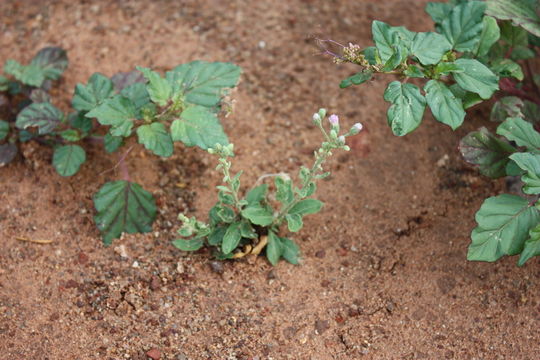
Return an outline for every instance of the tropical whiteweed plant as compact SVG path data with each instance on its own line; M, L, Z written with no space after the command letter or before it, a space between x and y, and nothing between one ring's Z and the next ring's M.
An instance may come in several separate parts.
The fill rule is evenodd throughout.
M414 33L403 27L394 27L379 21L374 21L372 29L375 46L365 48L352 44L342 47L342 54L335 54L325 49L339 63L347 62L359 65L362 70L341 82L341 87L363 84L377 74L392 74L401 80L389 83L383 98L391 104L387 113L388 122L394 134L400 136L408 134L420 125L427 105L435 119L455 129L463 123L466 109L496 95L499 100L493 107L491 120L501 122L496 132L506 139L500 139L483 129L468 135L462 140L460 148L465 160L478 166L482 174L495 178L505 176L520 176L525 185L523 191L528 198L512 195L501 195L487 199L475 217L479 226L473 230L468 260L494 261L505 255L522 254L517 264L522 265L531 257L540 254L540 218L538 196L540 189L535 182L540 180L540 106L539 76L532 74L530 60L537 57L540 40L540 5L537 0L492 0L482 1L452 0L447 3L428 2L426 10L435 23L435 32ZM414 84L408 82L412 78L418 78ZM423 82L422 88L415 84Z
M325 131L323 123L327 111L322 109L313 116L313 121L323 134L324 140L318 150L314 152L314 162L311 168L301 167L299 174L299 186L295 186L289 175L284 173L263 175L259 180L274 177L274 191L270 193L268 184L260 184L253 187L242 196L240 192L240 179L242 171L232 175L230 157L234 156L232 144L224 146L218 144L207 151L219 156L219 163L216 169L223 173L223 185L218 186L218 201L209 212L209 222L205 223L180 213L179 218L183 223L178 233L181 238L174 241L173 245L184 251L195 251L206 245L213 248L218 259L235 259L250 255L258 255L264 250L268 261L275 266L281 257L293 264L299 264L299 248L294 240L281 236L281 229L285 222L290 233L298 232L303 226L303 216L320 212L324 203L311 197L316 191L316 182L331 174L324 171L323 166L334 150L350 150L346 143L346 137L357 134L363 127L358 122L346 133L339 135L340 131L339 118L335 115L329 116L330 132Z
M50 104L50 97L48 93L52 86L52 81L58 80L68 65L68 59L65 51L57 47L49 47L40 49L28 65L23 65L12 59L6 61L3 69L4 75L0 75L0 95L1 99L0 126L0 165L5 165L14 160L18 152L18 143L34 140L55 147L60 147L78 140L73 138L76 131L64 121L60 111ZM47 115L39 118L39 131L35 132L25 130L30 119L37 111ZM55 165L59 171L63 171L57 165L58 159Z

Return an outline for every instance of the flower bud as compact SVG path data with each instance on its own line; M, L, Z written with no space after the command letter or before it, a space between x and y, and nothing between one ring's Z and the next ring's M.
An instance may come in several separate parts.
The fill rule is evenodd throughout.
M339 118L336 114L332 114L329 118L329 122L330 122L332 126L337 126L339 123Z
M319 115L321 119L325 117L326 115L326 109L322 108L320 110L319 108L318 115Z
M313 119L313 123L316 124L316 125L321 123L321 118L319 114L318 113L314 113L312 119Z
M355 123L351 129L350 131L351 135L353 135L357 134L363 129L363 125L360 123Z
M345 143L345 136L342 135L338 137L338 141L342 144L344 145Z

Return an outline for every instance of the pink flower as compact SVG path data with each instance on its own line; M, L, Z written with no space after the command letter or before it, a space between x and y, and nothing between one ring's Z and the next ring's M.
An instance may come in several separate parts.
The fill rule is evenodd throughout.
M332 114L329 118L329 122L334 126L338 125L339 123L339 118L336 114Z

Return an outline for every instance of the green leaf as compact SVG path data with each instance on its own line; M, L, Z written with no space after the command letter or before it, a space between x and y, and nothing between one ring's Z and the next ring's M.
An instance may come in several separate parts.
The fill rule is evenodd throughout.
M529 150L537 152L540 151L540 135L534 128L532 124L520 118L516 117L517 118L507 118L497 129L497 133L516 143L519 146L526 146Z
M98 228L101 232L103 237L103 241L106 245L110 245L115 238L119 238L122 233L146 233L152 231L152 224L156 216L156 207L154 197L138 184L129 181L121 180L106 183L101 188L94 196L94 203L97 213L95 220Z
M14 60L10 59L5 62L4 68L4 73L11 75L16 79L26 85L36 87L40 87L45 79L45 74L42 68L38 66L33 65L24 66Z
M294 196L292 188L292 181L289 179L281 176L277 176L274 181L276 188L276 200L283 204L287 204L293 200Z
M227 94L227 90L236 86L241 72L241 68L231 63L195 61L189 63L180 65L166 73L166 79L172 87L174 93L179 92L183 93L187 102L193 104L216 110L223 96Z
M436 65L435 70L435 74L440 75L447 75L453 72L455 73L459 72L463 72L464 70L456 64L455 63L445 62L441 62Z
M540 224L535 227L529 231L529 239L525 241L524 248L518 262L518 266L522 266L531 258L535 256L540 256Z
M370 65L376 65L381 63L381 60L377 48L373 46L372 46L364 48L361 53L362 53Z
M173 89L170 83L166 79L161 77L158 73L151 70L151 69L140 67L136 67L144 76L148 81L148 83L146 87L151 100L160 106L164 106L167 105L168 100L171 99Z
M63 139L69 142L75 142L80 140L81 138L78 131L74 129L66 129L59 134Z
M172 242L173 245L177 248L183 251L190 252L199 250L204 244L204 243L203 239L199 238L195 238L191 239L177 239Z
M483 26L479 41L476 47L475 51L476 57L482 57L487 55L491 47L499 40L500 36L500 29L497 23L496 19L490 16L484 16L482 20Z
M445 53L452 49L452 45L447 40L444 36L434 32L422 32L416 34L412 43L411 54L417 57L421 64L426 65L431 65L439 63L439 62Z
M93 126L92 119L85 117L86 112L82 111L78 111L80 112L73 112L68 115L68 123L74 128L79 130L84 133L88 133L92 130Z
M409 65L405 71L404 70L404 75L413 78L425 78L426 76L425 74L418 66L414 65Z
M241 213L243 217L251 221L254 225L267 226L273 223L273 214L270 208L266 207L263 207L259 205L249 206L242 210Z
M6 77L2 75L0 75L0 92L3 92L8 90L9 88L9 79Z
M268 189L268 185L266 184L262 184L252 189L247 193L246 198L247 201L249 205L254 205L259 203L263 200L265 199Z
M150 96L144 83L134 83L134 84L127 86L122 90L120 94L126 98L130 99L134 105L137 110L137 116L138 118L142 117L140 110L145 106L150 103Z
M236 222L229 225L224 235L221 247L223 253L228 254L237 248L239 244L242 237L241 235L241 231L240 227L241 223Z
M522 47L526 47L528 44L528 39L527 32L523 29L519 27L512 25L510 21L501 21L501 39L511 48Z
M75 174L79 171L80 167L86 160L86 154L83 148L77 145L63 145L55 148L52 161L53 165L58 173L62 176L66 177L71 176Z
M173 143L171 137L162 123L155 122L150 124L142 125L137 129L138 141L145 146L145 148L151 151L158 156L167 157L171 156L173 153Z
M454 73L454 78L461 88L478 94L482 99L489 99L495 91L499 89L498 82L498 77L487 67L475 59L467 59L459 58L455 63L465 70L462 72Z
M68 60L67 56L66 51L61 48L57 47L47 47L38 51L38 52L34 57L31 62L31 66L36 66L42 69L44 76L48 79L55 80L59 79L62 74L68 66Z
M213 147L217 144L225 145L228 144L228 140L216 115L211 112L203 106L190 106L182 112L179 119L174 120L171 126L172 141L181 141L187 146L197 146L205 150Z
M266 256L270 263L275 266L278 262L283 253L283 248L280 239L274 232L270 231L268 235L268 243L266 247Z
M432 19L436 24L441 24L448 16L454 7L454 5L450 3L430 2L426 4L425 10Z
M386 62L381 70L383 72L388 72L393 70L397 68L398 66L406 61L408 54L408 52L404 45L400 44L401 45L396 45L392 47L393 51L393 53L389 59Z
M449 88L456 97L461 99L463 104L463 109L467 109L473 106L482 102L483 102L483 100L478 94L468 91L467 91L462 88L457 84L452 84Z
M51 98L49 94L44 90L40 88L36 88L31 90L29 98L32 102L37 103L47 102L51 102Z
M38 127L38 133L42 135L50 133L56 129L63 119L63 113L56 107L49 103L33 103L22 110L17 116L16 125L19 129L25 129L29 127Z
M6 138L9 133L10 129L10 126L8 122L3 120L0 120L0 140L2 140Z
M89 111L97 107L114 93L113 84L111 80L102 74L98 73L94 73L89 79L87 85L79 84L76 85L75 92L72 102L73 108L80 111Z
M394 134L398 136L406 135L416 129L421 123L426 104L426 100L416 85L410 84L403 84L398 81L393 81L388 86L384 94L384 99L392 104L387 112L388 122Z
M507 143L499 139L492 134L485 128L481 128L479 131L471 132L460 141L459 149L465 161L472 164L479 166L480 173L491 178L498 178L506 175L505 169L509 160L509 156L517 150Z
M91 118L96 118L101 125L111 125L110 133L114 136L121 136L126 137L130 136L133 125L133 121L136 117L136 110L132 101L120 95L117 95L112 98L106 100L99 106L95 108L86 114L86 117Z
M16 145L11 143L8 143L4 144L0 144L0 165L5 165L9 163L14 159L18 152L18 149Z
M224 226L220 226L215 228L214 229L208 236L208 241L209 245L213 246L217 246L221 244L223 240L223 238L227 229L228 228Z
M523 27L524 29L537 36L540 36L540 16L538 11L539 7L537 0L487 0L488 7L485 13L501 20L511 20L514 25Z
M304 199L295 204L289 211L288 214L298 214L302 216L316 213L320 211L323 205L321 201L314 199Z
M373 74L371 71L361 71L341 81L340 86L340 88L344 88L348 87L352 85L359 85L371 79Z
M530 229L540 222L540 215L537 209L529 204L528 200L514 195L504 194L486 199L480 209L476 214L476 220L478 225L471 233L472 241L468 250L467 259L473 261L495 261L504 255L514 255L521 252Z
M282 251L283 252L282 257L287 261L292 264L297 265L299 264L299 255L300 253L299 248L295 242L287 238L280 238Z
M107 153L112 153L122 146L124 141L123 137L113 136L109 133L107 133L104 137L104 147Z
M540 154L522 153L516 153L512 155L511 154L510 159L514 161L520 168L526 172L521 178L525 184L523 188L523 193L533 195L540 194Z
M536 55L534 51L533 50L523 46L521 47L520 47L513 48L509 58L515 61L525 60L534 58Z
M243 238L254 239L258 238L258 234L255 231L252 225L249 221L245 220L241 222L240 230Z
M385 63L395 54L395 47L403 46L407 49L410 49L411 44L414 34L403 27L392 27L383 22L375 20L372 24L372 31L373 39L378 50L382 62Z
M128 72L119 72L115 74L110 78L113 83L116 91L120 92L127 87L136 83L142 83L146 89L146 80L142 74L142 73L136 70Z
M298 232L303 226L302 216L299 214L286 214L286 219L289 231L294 232Z
M455 97L448 87L442 82L435 80L430 80L424 88L426 95L427 102L436 120L450 126L454 130L458 128L462 124L466 114L465 113L461 99Z
M485 2L475 1L469 1L465 3L454 7L442 23L442 33L452 45L454 49L461 52L472 51L475 49L479 41L483 26L482 20L486 6Z
M498 59L491 64L491 70L500 77L513 77L521 81L524 79L524 75L520 65L517 63L509 59Z
M493 105L490 116L490 120L496 122L503 122L506 118L511 117L524 117L522 109L525 105L523 101L519 98L514 96L508 96L502 98Z

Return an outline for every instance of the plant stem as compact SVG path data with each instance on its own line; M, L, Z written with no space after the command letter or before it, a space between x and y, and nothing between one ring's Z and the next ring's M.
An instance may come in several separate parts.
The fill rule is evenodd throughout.
M120 168L122 176L122 179L127 181L131 181L127 164L125 160L130 151L131 151L132 147L130 147L125 153L120 156L119 162L118 164Z

